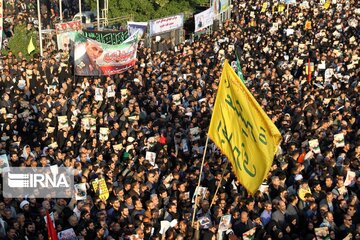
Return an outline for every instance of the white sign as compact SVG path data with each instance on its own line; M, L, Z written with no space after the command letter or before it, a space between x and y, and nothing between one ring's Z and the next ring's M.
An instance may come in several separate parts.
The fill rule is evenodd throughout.
M57 226L55 226L54 213L52 212L50 213L49 214L50 218L52 221L54 228ZM44 216L45 223L47 224L47 218L48 217Z
M347 173L346 179L344 183L345 186L348 186L355 182L356 178L356 173L352 171L348 170Z
M116 95L114 85L109 85L111 86L107 86L107 94L106 92L107 98L115 97L115 93Z
M95 100L98 101L103 101L103 93L104 89L100 88L97 88L96 86L95 91Z
M156 153L154 152L147 151L146 154L145 159L149 161L149 163L153 166L155 165L156 155Z
M74 185L75 189L75 194L76 200L86 200L87 196L86 185L86 183L79 183L81 184L76 184Z
M210 8L194 16L195 20L195 32L197 32L206 28L207 27L212 25L213 23L213 19L214 13L213 8Z
M317 154L321 153L320 146L319 148L319 143L318 139L312 139L314 140L310 140L309 143L310 148L312 148L312 151L316 154Z
M0 174L2 173L9 172L10 170L9 165L8 158L6 154L2 154L1 156L0 154Z
M10 196L19 196L23 197L33 195L37 198L42 198L50 196L62 198L68 198L73 195L73 183L74 178L73 174L70 169L62 167L58 167L56 172L51 170L53 169L49 167L35 168L25 168L11 167L9 172L2 174L3 184L3 195Z
M139 31L139 38L142 38L146 32L148 23L146 22L132 22L130 21L126 24L128 24L128 32L130 36L134 34L137 31Z
M344 134L342 133L338 133L340 134L335 134L334 137L334 141L336 148L344 147L345 145Z
M76 240L78 239L73 229L74 228L71 228L60 232L59 234L58 232L58 239L61 240Z
M184 15L182 14L178 14L180 15L177 15L160 19L154 20L149 21L150 35L151 36L158 35L162 33L181 28L183 27L184 17Z

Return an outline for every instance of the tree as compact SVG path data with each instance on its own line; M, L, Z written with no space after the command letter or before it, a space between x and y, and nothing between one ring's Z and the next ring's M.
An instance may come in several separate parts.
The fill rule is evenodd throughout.
M196 6L201 5L209 5L209 0L144 0L109 0L109 18L112 18L126 16L133 16L135 21L147 21L153 19L164 17L176 14L183 13L188 16L193 14ZM90 5L92 10L96 12L96 0L90 0Z
M8 44L7 49L2 49L2 54L6 55L9 51L11 51L15 54L19 53L17 52L22 52L24 56L28 59L30 59L34 54L38 54L39 52L38 35L37 33L34 29L28 30L26 25L16 25L14 29L14 34L9 40ZM28 45L32 36L33 42L36 48L30 55L28 54L27 49Z

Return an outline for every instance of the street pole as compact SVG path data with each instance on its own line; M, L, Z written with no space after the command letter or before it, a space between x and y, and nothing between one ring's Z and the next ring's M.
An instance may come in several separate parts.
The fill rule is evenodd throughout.
M62 7L62 0L59 0L59 7L60 11L59 9L60 13L60 21L63 22L63 18Z
M289 2L287 5L287 17L288 19L289 11Z
M79 11L81 19L81 24L82 22L82 13L81 0L79 0Z
M39 34L40 50L40 55L43 56L42 38L42 27L41 22L40 7L40 0L37 0L37 4L38 18L38 22Z
M97 28L99 31L100 23L100 13L99 0L97 0Z

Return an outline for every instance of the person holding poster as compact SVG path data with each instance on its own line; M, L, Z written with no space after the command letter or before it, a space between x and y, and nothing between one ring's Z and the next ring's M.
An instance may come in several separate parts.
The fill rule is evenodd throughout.
M98 65L97 66L96 60L102 55L103 51L101 45L94 41L88 40L87 41L85 45L86 51L84 55L79 58L75 61L75 66L78 74L83 75L102 75L102 72Z

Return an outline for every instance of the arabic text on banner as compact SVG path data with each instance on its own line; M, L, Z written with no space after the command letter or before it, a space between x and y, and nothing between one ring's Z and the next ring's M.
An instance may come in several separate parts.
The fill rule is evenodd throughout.
M172 16L160 19L155 20L151 20L149 23L150 35L152 36L156 35L170 31L178 29L183 27L184 17L183 13L178 15Z

